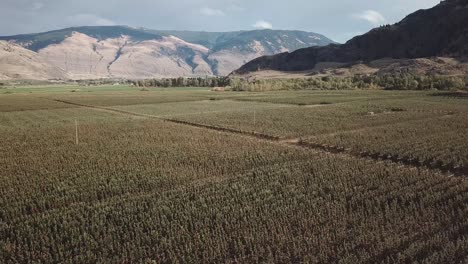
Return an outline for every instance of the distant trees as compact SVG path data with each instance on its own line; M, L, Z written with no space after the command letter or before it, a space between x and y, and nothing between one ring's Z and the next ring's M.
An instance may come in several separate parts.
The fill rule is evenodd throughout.
M169 78L155 79L151 79L132 81L135 86L142 87L216 87L220 86L224 87L230 85L230 79L223 77L209 77L201 78L203 77L192 78L188 78L181 77L177 78Z
M290 90L302 90L307 89L314 90L339 90L362 89L410 90L468 90L468 76L435 76L416 75L408 73L402 73L398 74L368 75L357 75L350 77L341 77L333 76L313 77L298 79L278 79L256 80L248 80L240 78L216 77L168 78L136 80L118 80L121 85L129 84L140 87L230 87L235 91L267 91ZM115 80L104 80L82 80L77 82L82 85L97 85L112 84L116 82Z
M327 90L371 89L402 90L429 90L433 89L442 90L468 90L468 76L429 76L406 74L399 74L395 75L356 75L352 77L336 77L332 76L318 77L314 77L302 79L260 80L249 81L242 79L232 79L230 83L233 90L238 91L263 91L286 90L320 89Z

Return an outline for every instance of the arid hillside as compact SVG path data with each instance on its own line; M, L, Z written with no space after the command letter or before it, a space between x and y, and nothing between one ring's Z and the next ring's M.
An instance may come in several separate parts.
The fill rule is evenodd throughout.
M208 54L208 49L199 45L188 43L175 37L164 37L158 40L149 40L138 42L133 41L127 36L112 39L100 40L81 33L76 32L59 44L50 45L38 51L39 56L45 61L62 69L74 79L88 79L108 77L133 78L166 77L201 75L213 75L210 66L202 59ZM190 59L186 59L188 51L192 55Z
M221 33L168 31L157 31L145 29L139 29L122 26L112 26L108 27L86 27L72 28L36 34L12 36L0 38L28 49L40 62L54 67L67 74L71 79L119 78L145 78L207 76L218 75L224 76L251 60L264 55L270 55L301 48L319 45L326 45L333 42L320 34L297 31L262 30ZM47 80L50 76L38 74L38 78Z
M35 52L26 49L18 45L6 42L7 41L0 41L0 79L4 80L17 79L33 79L37 80L52 79L62 79L69 78L65 71L44 61L43 57Z

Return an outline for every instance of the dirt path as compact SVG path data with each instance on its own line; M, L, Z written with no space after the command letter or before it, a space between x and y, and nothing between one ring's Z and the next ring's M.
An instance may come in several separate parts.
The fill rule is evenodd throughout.
M330 154L341 155L370 160L377 162L388 162L404 166L415 169L421 168L449 174L449 176L455 176L468 177L468 167L460 167L452 165L443 164L443 162L435 160L419 160L407 157L392 156L382 153L372 153L365 151L358 151L347 148L340 147L311 142L306 142L299 138L284 138L257 132L240 130L185 121L168 118L161 116L143 114L103 107L97 106L93 106L76 103L60 100L53 100L63 103L105 112L133 117L144 118L153 118L177 124L208 130L241 135L271 143L278 144L284 146L303 148L314 150Z

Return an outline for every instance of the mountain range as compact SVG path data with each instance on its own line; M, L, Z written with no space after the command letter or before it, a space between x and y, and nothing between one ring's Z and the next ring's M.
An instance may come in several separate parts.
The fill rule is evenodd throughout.
M208 76L216 75L223 76L227 75L249 61L258 57L314 46L324 46L334 42L323 35L300 31L276 30L264 30L224 32L166 31L124 26L98 26L94 27L78 27L33 34L0 37L0 79L85 79L108 78L126 78L137 79L146 78Z
M412 72L419 74L468 74L467 58L468 54L468 0L446 0L434 7L426 10L420 10L404 18L401 22L376 28L365 34L354 38L343 44L333 44L323 47L311 47L297 50L293 52L285 52L277 55L260 57L248 63L234 73L241 75L257 75L261 72L267 72L267 75L273 75L269 70L286 74L302 72L307 76L313 74L331 72L336 74L341 72L364 73Z

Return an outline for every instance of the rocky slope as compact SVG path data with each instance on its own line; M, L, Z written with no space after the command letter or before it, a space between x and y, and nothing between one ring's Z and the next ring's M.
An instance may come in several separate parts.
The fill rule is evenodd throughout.
M26 49L18 45L6 42L7 41L0 41L0 80L21 79L32 79L36 80L57 79L65 79L69 77L64 71L59 68L46 63L40 55L32 51Z
M399 23L374 29L366 34L354 38L342 45L331 45L324 47L315 47L300 49L291 53L287 52L272 56L261 57L248 63L234 73L243 74L264 70L289 71L305 71L316 70L317 66L326 63L333 63L353 65L362 63L367 64L373 61L385 58L399 59L407 64L406 60L431 57L450 57L463 58L468 56L468 0L447 0L430 9L420 10L408 16Z
M37 60L63 71L72 79L89 79L114 77L119 78L148 78L189 76L226 75L252 59L265 55L269 55L311 46L328 44L333 42L320 34L297 31L265 30L245 31L222 33L180 31L161 31L131 28L124 26L111 26L109 27L86 27L72 28L36 34L0 37L28 49L36 56Z
M208 49L199 45L188 43L175 37L163 37L157 40L133 41L127 36L122 36L118 38L100 40L75 31L72 35L59 44L50 45L38 51L38 55L45 61L62 69L74 79L92 79L108 77L129 78L146 78L169 77L199 75L212 75L210 67L203 59L208 54Z

